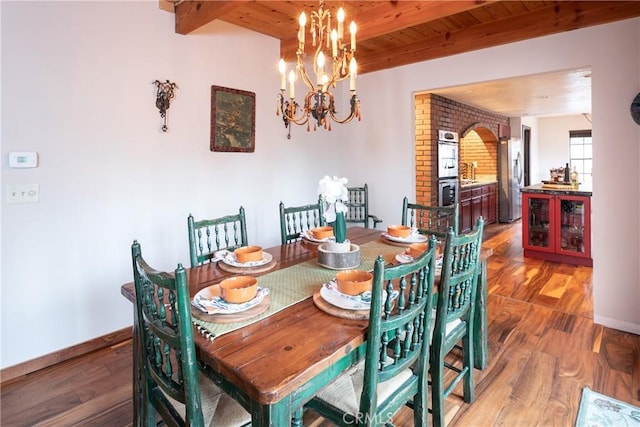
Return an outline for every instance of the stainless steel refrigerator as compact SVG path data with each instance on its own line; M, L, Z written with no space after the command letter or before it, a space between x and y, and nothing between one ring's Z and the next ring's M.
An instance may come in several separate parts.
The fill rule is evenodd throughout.
M498 164L499 206L499 221L505 223L509 223L520 219L522 215L522 197L520 189L523 185L523 170L524 162L522 140L513 138L515 139L504 139L499 141L498 150L499 159Z

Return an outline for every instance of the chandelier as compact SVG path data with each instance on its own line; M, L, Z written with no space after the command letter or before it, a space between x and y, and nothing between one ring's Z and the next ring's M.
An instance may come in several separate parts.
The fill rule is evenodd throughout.
M275 115L282 114L285 127L289 130L288 138L291 139L291 124L303 125L307 123L307 131L310 131L310 122L314 121L313 127L314 131L320 126L331 131L331 121L344 124L356 117L360 120L360 102L356 94L356 83L357 65L355 57L356 43L356 24L352 21L349 27L350 38L348 45L344 36L344 24L345 14L343 9L339 8L336 19L338 28L332 28L332 19L330 11L324 9L324 0L320 0L319 10L310 12L310 44L315 51L313 57L313 79L305 67L305 46L309 41L305 34L307 25L307 16L303 11L299 17L298 42L295 69L290 70L288 74L289 90L288 97L285 93L287 84L287 66L284 59L280 59L279 70L281 77L280 93L278 95L278 108ZM350 102L350 113L342 119L338 118L333 94L329 88L336 88L337 83L349 78ZM301 106L295 99L295 82L301 79L308 89Z

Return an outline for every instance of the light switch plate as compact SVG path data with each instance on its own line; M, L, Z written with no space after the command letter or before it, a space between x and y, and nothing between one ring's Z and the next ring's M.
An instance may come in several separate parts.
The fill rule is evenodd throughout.
M37 152L9 152L9 167L14 168L33 168L37 167L38 163L38 156Z
M39 184L20 184L18 185L7 185L7 204L30 203L39 203Z

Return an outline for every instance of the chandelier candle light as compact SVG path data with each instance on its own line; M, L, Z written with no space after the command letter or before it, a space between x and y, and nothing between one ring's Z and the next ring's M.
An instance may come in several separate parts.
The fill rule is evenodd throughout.
M307 131L310 131L310 116L315 120L314 131L320 126L331 131L331 121L342 124L347 123L356 117L360 120L360 102L356 94L356 85L357 65L355 57L357 28L354 21L349 26L350 37L348 45L344 36L344 27L345 13L341 7L337 13L337 28L332 28L330 11L324 9L324 1L320 0L319 10L310 12L310 23L309 27L312 48L315 49L313 60L313 72L315 79L311 78L305 67L305 55L307 16L303 11L299 17L298 42L295 69L288 72L289 92L288 99L285 93L287 84L287 66L284 59L280 59L279 70L281 77L277 114L282 113L284 124L289 130L288 138L290 139L291 123L299 125L307 124ZM350 114L342 119L338 118L333 94L329 89L347 78L349 79L350 101ZM295 101L295 83L299 78L308 88L302 106Z

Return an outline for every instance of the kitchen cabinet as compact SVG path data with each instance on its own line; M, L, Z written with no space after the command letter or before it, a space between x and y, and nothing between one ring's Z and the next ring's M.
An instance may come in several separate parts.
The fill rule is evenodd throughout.
M552 261L563 262L571 264L592 266L590 242L590 221L591 217L590 196L554 192L544 193L530 193L523 190L523 242L524 256Z
M482 187L481 205L482 207L482 215L486 223L495 223L497 220L497 184L490 184Z
M460 219L459 224L461 233L470 231L476 223L478 218L482 216L484 220L485 224L495 223L497 219L497 183L488 183L486 184L480 183L466 186L460 191L460 197L459 201L460 207Z

